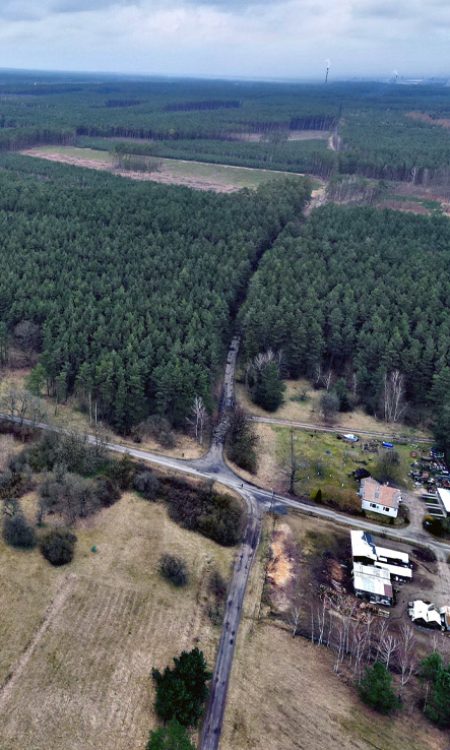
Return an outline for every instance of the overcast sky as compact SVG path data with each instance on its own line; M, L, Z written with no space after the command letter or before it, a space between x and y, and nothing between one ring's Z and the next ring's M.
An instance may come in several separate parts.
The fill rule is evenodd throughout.
M450 0L0 0L0 67L145 73L176 75L312 78L322 77L327 57L331 60L330 76L389 76L395 69L402 75L450 75Z

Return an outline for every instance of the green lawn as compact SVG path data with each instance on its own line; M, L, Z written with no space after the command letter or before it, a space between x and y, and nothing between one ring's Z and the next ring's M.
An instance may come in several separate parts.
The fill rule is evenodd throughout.
M366 468L371 472L377 461L378 455L363 450L364 440L351 444L339 439L333 434L309 431L293 430L294 451L298 467L296 474L295 490L298 495L310 495L320 489L331 486L345 490L357 490L358 484L350 474L357 468ZM282 427L273 427L276 437L276 452L277 462L280 467L289 467L291 448L291 429ZM409 456L413 445L396 445L395 449L400 457L399 478L405 486L409 485L408 472L413 459Z

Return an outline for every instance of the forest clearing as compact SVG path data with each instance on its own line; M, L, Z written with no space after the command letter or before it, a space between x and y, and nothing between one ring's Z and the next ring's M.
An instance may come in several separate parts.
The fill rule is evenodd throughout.
M208 618L208 574L216 569L228 579L233 553L196 534L183 530L169 519L163 506L126 493L117 504L76 525L78 548L70 570L50 567L37 550L26 552L10 548L0 541L0 560L2 628L0 635L0 731L2 750L22 750L25 745L38 750L61 750L62 746L74 750L98 747L113 747L118 750L144 746L149 730L157 724L153 708L154 688L150 675L152 667L164 667L179 651L199 645L212 666L220 631ZM159 556L166 552L182 555L188 566L191 582L181 591L162 579L157 568ZM32 494L23 499L23 508L27 515L35 513L35 499Z
M323 424L320 409L320 398L325 393L325 388L315 388L307 379L301 378L293 380L289 379L284 381L286 387L283 403L273 412L269 412L253 402L250 398L247 390L241 381L236 384L237 400L249 414L260 417L267 417L306 423L312 426ZM362 408L356 408L351 411L345 412L339 412L333 425L336 431L343 430L357 433L361 431L405 436L412 440L416 438L427 438L431 435L425 428L415 427L399 422L390 424L367 413Z
M23 155L41 158L70 165L105 171L135 180L156 182L167 185L180 185L199 190L209 190L219 193L235 192L245 188L255 188L267 181L296 175L284 172L216 164L211 164L194 161L155 157L155 169L147 172L122 169L114 165L114 155L109 152L90 148L82 148L66 146L42 146L22 151Z

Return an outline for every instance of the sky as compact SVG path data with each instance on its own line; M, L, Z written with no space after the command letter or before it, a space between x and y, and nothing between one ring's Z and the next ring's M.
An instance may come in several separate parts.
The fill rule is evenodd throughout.
M348 77L390 77L395 70L402 76L450 75L450 0L0 0L0 67L49 70L102 71L179 76L320 79L324 76L326 60L330 60L330 79Z

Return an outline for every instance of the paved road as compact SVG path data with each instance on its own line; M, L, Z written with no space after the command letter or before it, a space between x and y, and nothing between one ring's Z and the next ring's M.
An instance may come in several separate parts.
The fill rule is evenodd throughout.
M323 425L315 423L311 423L271 417L252 416L251 420L260 423L291 427L299 429L310 430L338 434L349 432L359 435L364 436L390 440L406 440L410 442L425 444L433 444L433 439L421 438L395 433L351 429L338 425L331 427L327 427Z

